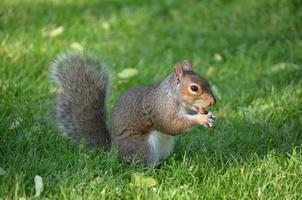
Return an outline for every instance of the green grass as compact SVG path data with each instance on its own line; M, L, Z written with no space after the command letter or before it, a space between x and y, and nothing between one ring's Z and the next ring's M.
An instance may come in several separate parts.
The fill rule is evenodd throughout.
M302 199L302 156L301 151L302 129L302 4L297 0L266 0L242 1L236 0L190 1L136 1L132 0L104 1L15 0L5 0L0 2L0 166L6 173L0 176L0 199L33 199L35 194L34 176L39 175L43 178L44 190L41 195L42 199L184 199ZM108 65L113 77L108 103L110 109L122 92L131 87L158 82L171 72L173 64L184 59L191 59L196 71L204 76L211 82L218 98L218 103L211 109L219 118L213 131L198 126L188 133L178 137L175 153L161 164L159 168L146 168L140 165L127 165L121 161L116 152L89 151L83 147L74 146L64 139L60 137L51 117L55 87L49 79L49 63L59 53L68 49L75 42L81 44L85 51L90 51L103 58ZM156 186L151 188L134 184L130 181L135 173L142 173L157 180ZM122 69L133 67L140 71L138 75L123 81L116 76ZM50 31L63 26L63 32L55 37L46 36ZM215 60L215 54L221 54L222 61Z

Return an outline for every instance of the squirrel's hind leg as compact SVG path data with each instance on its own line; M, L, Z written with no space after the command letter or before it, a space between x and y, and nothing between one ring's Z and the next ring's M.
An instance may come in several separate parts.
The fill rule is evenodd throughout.
M123 159L127 162L144 162L142 163L148 164L152 163L152 159L150 146L147 140L147 138L143 137L141 138L130 138L119 140L114 140L113 145L117 148L121 155Z
M135 162L142 161L148 165L155 165L161 160L166 158L173 152L174 146L174 137L169 135L164 134L158 131L152 131L144 137L127 138L120 141L115 141L114 144L118 149L122 156L126 161Z

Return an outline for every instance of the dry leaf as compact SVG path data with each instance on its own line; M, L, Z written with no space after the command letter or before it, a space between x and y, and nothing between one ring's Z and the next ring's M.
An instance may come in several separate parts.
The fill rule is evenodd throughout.
M145 176L141 173L134 173L132 176L131 184L139 187L146 187L148 188L153 187L157 185L157 181L153 178L149 176Z
M214 71L215 71L213 67L209 67L206 72L206 75L209 76L213 75Z
M71 42L70 48L71 48L75 50L83 51L83 47L80 43L74 42L72 44Z
M35 197L41 196L39 195L42 193L43 189L43 181L42 177L41 177L38 175L37 174L34 178L35 188Z
M218 62L222 62L223 60L223 56L221 54L217 53L215 53L214 58L215 61Z
M58 27L54 29L47 31L43 33L44 36L55 37L63 33L64 29L61 25L60 27Z
M123 70L119 73L118 72L118 77L121 78L125 79L128 78L135 76L138 72L138 70L134 68L127 68Z
M110 24L107 22L103 22L101 25L104 30L109 30L110 28Z

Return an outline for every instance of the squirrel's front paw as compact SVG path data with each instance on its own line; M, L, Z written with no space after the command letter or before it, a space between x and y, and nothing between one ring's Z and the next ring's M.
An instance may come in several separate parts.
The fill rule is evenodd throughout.
M216 119L216 117L212 112L208 112L208 113L204 115L205 121L205 123L203 123L204 126L208 128L212 128Z

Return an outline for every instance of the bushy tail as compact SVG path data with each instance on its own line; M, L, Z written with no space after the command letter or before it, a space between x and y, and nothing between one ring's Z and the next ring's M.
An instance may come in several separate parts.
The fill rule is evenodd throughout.
M51 65L51 76L54 81L60 88L56 101L56 111L59 127L64 135L76 142L84 139L89 147L99 146L106 149L110 146L110 135L106 123L106 116L105 101L108 83L108 76L101 61L89 55L84 55L80 53L66 53L58 56Z

